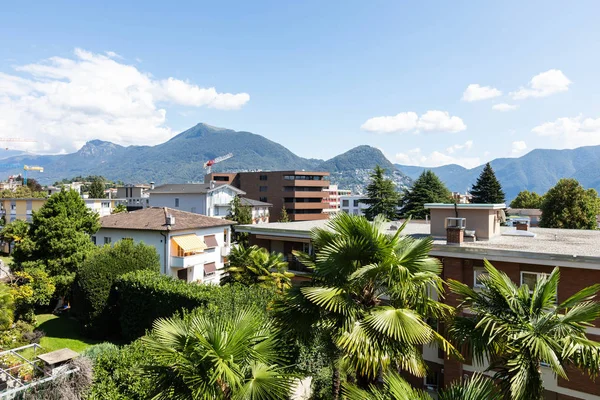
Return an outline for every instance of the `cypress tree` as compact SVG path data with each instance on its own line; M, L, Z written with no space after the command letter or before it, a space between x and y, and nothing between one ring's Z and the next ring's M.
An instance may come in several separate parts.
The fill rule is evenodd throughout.
M425 170L413 184L411 188L405 192L402 202L402 207L400 212L401 216L405 218L410 217L416 219L425 219L429 214L429 210L424 208L424 203L452 203L452 197L451 193L437 175L429 170Z
M490 163L487 163L477 180L476 184L471 188L472 203L492 204L505 203L505 196L500 183L497 179Z
M385 178L385 170L377 165L371 175L371 181L367 187L367 199L361 200L361 202L367 204L368 208L365 211L365 217L369 220L373 220L376 216L380 214L391 221L397 217L397 208L399 204L400 195L396 190L395 186L392 180Z

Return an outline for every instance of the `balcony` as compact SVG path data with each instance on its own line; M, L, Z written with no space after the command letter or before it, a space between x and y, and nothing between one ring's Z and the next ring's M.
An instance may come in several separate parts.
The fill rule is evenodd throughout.
M221 247L221 256L224 257L228 257L230 254L231 250L231 246L225 246Z
M197 254L185 257L171 256L170 261L170 268L186 268L200 264L204 264L209 259L206 257L212 255L209 253L200 253L202 254Z
M319 198L323 199L326 197L327 193L323 191L314 191L316 192L308 191L285 191L287 192L283 192L284 197L303 198Z
M327 180L284 180L284 185L287 186L313 187L319 187L328 188L331 181Z
M311 209L313 210L318 209L324 209L329 207L328 204L321 202L285 202L284 204L287 209L296 209L300 210Z

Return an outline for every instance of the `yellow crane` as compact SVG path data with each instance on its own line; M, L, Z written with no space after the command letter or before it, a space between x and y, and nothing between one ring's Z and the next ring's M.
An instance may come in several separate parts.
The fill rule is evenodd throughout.
M39 166L32 166L24 165L23 170L24 168L24 174L23 185L26 186L27 184L27 172L30 171L35 171L44 172L44 168Z

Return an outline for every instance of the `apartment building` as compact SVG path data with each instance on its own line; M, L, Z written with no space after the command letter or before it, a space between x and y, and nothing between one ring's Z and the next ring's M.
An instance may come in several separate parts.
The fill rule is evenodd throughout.
M224 173L211 173L205 177L205 182L214 181L218 183L226 183L238 188L245 192L247 197L272 204L270 215L270 221L278 221L281 217L281 210L285 207L288 216L291 221L302 221L327 219L328 215L324 210L330 208L324 200L329 196L325 189L329 188L329 172L315 172L291 170L286 171Z
M127 205L127 199L111 199L107 198L99 199L83 197L85 203L87 208L97 213L101 217L108 215L110 215L117 206L122 204Z
M17 220L23 220L31 223L33 212L37 211L44 205L47 200L46 198L7 198L5 199L0 199L0 217L4 217L7 224L8 223Z
M530 227L524 223L512 228L500 225L505 220L503 204L426 204L431 213L431 221L410 221L402 233L416 237L433 236L434 243L431 255L440 259L443 266L442 278L457 280L477 289L478 278L483 272L483 260L487 259L497 268L507 274L515 283L532 285L542 276L551 272L554 267L559 267L561 274L557 301L562 302L578 291L600 281L600 231L553 229ZM326 228L327 221L304 221L300 222L237 226L236 231L250 233L250 243L283 253L290 263L290 269L298 272L299 277L306 277L310 273L292 254L293 250L313 252L310 233L316 227ZM436 345L424 347L423 352L431 373L425 378L412 378L411 383L417 387L433 390L484 369L484 365L460 362L447 358ZM567 368L568 380L553 375L549 368L542 366L546 400L600 400L600 380L593 381L572 368ZM600 321L596 321L593 327L588 328L589 338L600 341ZM399 222L390 222L382 229L387 233L394 234L400 226ZM458 303L456 296L448 294L444 300L455 307Z
M328 206L328 208L324 209L324 213L334 214L340 211L340 207L341 203L340 198L343 196L347 196L351 195L351 189L342 189L338 188L338 185L329 185L329 187L324 190L327 194L324 201Z
M155 247L159 255L162 273L185 281L209 284L219 284L222 273L230 252L231 245L231 226L235 223L224 219L215 218L165 207L157 208L151 207L130 212L110 215L100 218L101 227L97 233L90 238L98 246L115 243L120 240L129 239Z
M362 202L366 197L361 195L344 195L340 197L340 210L345 213L357 215L364 215L364 210L369 206Z
M150 185L140 184L135 185L133 184L127 184L123 186L117 187L116 197L120 199L125 199L127 208L128 211L132 211L142 209L150 206L149 201L149 195L148 191L154 188L154 183L150 183Z

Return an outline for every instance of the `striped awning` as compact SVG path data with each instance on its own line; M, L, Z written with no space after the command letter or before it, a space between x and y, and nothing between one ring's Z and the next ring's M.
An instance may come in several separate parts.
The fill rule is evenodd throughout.
M184 252L202 251L206 249L207 247L203 240L198 236L194 234L189 235L173 236L172 238L179 247L183 249Z

